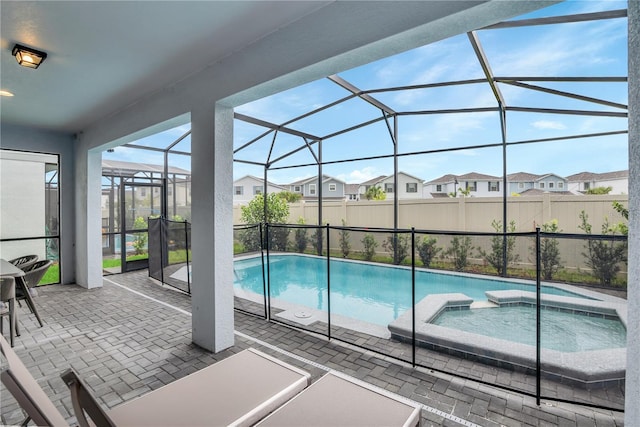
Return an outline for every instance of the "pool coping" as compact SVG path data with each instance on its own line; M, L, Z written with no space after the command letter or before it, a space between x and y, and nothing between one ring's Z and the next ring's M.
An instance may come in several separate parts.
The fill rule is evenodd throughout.
M429 295L416 304L415 337L417 345L448 352L502 366L506 365L515 369L536 370L536 347L441 326L430 323L443 309L470 309L473 299L461 293ZM565 382L590 388L605 385L612 382L624 381L626 366L626 348L619 348L569 353L546 349L541 349L541 369L545 377L549 377ZM569 297L544 294L540 297L544 305L552 308L585 311L607 315L618 316L626 329L627 319L626 306L620 302L587 300ZM534 292L514 290L486 292L488 300L498 305L521 304L536 304L536 296ZM413 311L409 310L388 325L393 338L405 341L411 341L413 336Z

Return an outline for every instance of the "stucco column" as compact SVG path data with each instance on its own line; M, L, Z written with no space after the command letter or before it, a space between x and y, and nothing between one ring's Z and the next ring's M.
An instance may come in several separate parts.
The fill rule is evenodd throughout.
M75 234L76 238L75 251L75 263L76 283L86 288L102 287L102 257L101 234L101 177L102 173L101 162L101 150L88 150L84 142L79 139L75 152Z
M627 340L627 358L625 404L625 426L640 426L640 360L638 356L640 352L640 107L638 103L640 99L640 2L636 0L629 0L628 5L628 70L629 110L629 222L628 309Z
M233 203L232 199L233 173L233 109L211 105L194 109L191 116L192 134L191 138L192 186L192 250L193 256L192 279L192 339L194 343L210 351L218 352L234 345L233 278Z

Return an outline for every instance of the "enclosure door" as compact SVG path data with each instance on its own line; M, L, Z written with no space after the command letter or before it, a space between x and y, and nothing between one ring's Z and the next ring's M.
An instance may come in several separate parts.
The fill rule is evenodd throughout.
M135 182L137 183L126 183L121 186L121 217L123 221L119 240L125 243L121 245L122 272L148 268L148 218L160 216L163 203L162 184Z

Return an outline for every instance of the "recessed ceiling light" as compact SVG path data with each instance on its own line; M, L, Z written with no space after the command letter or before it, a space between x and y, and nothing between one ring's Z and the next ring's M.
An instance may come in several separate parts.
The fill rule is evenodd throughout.
M4 90L0 90L0 96L12 97L15 95L9 91Z

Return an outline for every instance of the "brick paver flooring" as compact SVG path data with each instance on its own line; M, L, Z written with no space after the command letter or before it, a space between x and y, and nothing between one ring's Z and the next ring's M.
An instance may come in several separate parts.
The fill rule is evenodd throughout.
M422 425L541 426L615 426L623 424L623 413L555 402L543 402L539 407L533 398L422 368L413 368L409 365L365 350L238 312L235 316L236 346L217 354L212 354L191 343L190 297L167 287L162 287L148 277L146 270L106 277L102 288L88 290L72 285L56 285L40 288L36 302L46 325L40 329L24 304L19 310L23 336L17 338L15 350L27 367L69 422L75 422L67 388L58 375L70 365L76 369L102 404L112 407L203 368L247 347L255 347L310 372L314 380L325 373L325 368L337 370L423 404ZM4 387L1 392L0 422L5 425L19 424L24 418L23 413ZM448 367L476 370L473 364L463 363L453 358L449 362L443 361ZM510 380L497 370L493 377L497 382ZM608 395L604 392L596 396L606 403Z

